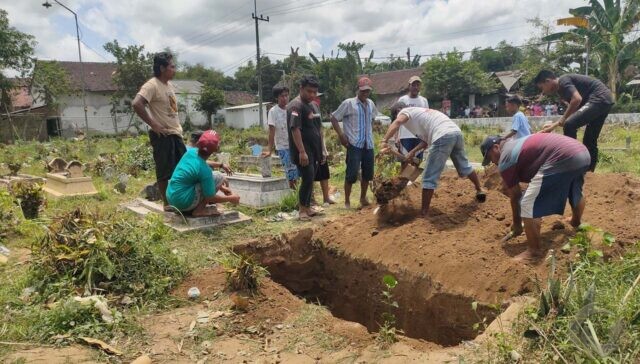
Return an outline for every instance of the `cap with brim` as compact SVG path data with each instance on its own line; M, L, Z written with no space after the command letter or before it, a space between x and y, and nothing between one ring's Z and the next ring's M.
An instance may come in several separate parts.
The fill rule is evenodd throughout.
M417 81L418 82L422 83L422 81L420 77L418 76L413 76L410 78L408 83L411 84Z
M218 145L220 140L219 135L215 131L211 130L206 130L199 139L196 145L198 149L206 153L210 154L214 152Z
M365 77L363 77L358 80L358 89L361 91L367 90L371 90L372 88L372 82L369 78Z
M498 136L487 136L483 142L480 147L482 155L483 155L483 160L482 165L485 166L489 165L491 162L489 159L489 150L496 144L500 143L502 137Z

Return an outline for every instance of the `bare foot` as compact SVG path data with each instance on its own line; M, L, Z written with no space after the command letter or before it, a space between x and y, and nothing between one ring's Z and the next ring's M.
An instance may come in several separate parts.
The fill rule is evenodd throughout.
M542 252L537 251L533 251L529 249L527 249L527 250L513 258L515 261L522 262L526 264L530 264L534 262L542 257Z
M351 209L350 203L349 202L345 202L345 208L347 209Z
M163 211L167 212L171 212L176 210L170 205L164 205L163 207Z
M193 211L192 216L196 217L217 216L221 215L220 211L214 206L209 206L207 207L201 211Z
M367 198L363 198L365 199L360 199L360 203L361 207L366 207L370 205L370 203Z
M310 215L305 211L299 211L298 219L301 221L310 221L312 216Z

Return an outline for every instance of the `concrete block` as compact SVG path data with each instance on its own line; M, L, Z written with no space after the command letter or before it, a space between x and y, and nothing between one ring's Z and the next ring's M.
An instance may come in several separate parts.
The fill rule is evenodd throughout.
M282 177L263 177L258 175L240 174L238 173L227 177L229 186L234 192L240 195L240 203L244 205L256 208L264 208L279 204L281 200L291 192L286 178Z
M0 177L0 187L10 188L17 183L21 182L32 183L36 183L43 184L45 181L45 179L41 177L24 174L19 174L15 176L8 175Z
M163 216L165 225L179 232L198 230L206 230L218 228L227 225L251 221L251 217L236 211L230 210L225 210L219 206L218 209L222 214L218 216L202 217L191 217L185 216L172 212L165 212L160 204L146 200L142 198L138 198L121 206L141 216L144 216L152 212L156 213Z
M44 191L53 197L87 196L97 194L97 191L93 185L91 177L68 177L64 174L58 173L46 173L46 182L44 187Z

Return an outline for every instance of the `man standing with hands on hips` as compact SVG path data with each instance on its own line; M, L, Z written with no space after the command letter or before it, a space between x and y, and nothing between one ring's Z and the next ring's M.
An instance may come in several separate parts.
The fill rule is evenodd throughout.
M341 144L347 148L346 162L347 166L344 186L345 192L345 207L350 209L350 198L352 186L357 180L359 171L361 171L361 188L360 203L362 208L369 205L366 195L370 182L373 178L374 172L374 159L372 121L378 115L378 111L373 101L368 98L372 89L372 83L369 78L363 77L358 80L358 87L357 96L346 100L332 113L331 120L334 129L338 134ZM339 121L343 121L343 129L339 126Z
M173 59L173 55L167 52L161 52L154 56L153 72L154 76L142 86L132 103L133 108L136 113L150 128L149 137L153 150L153 157L155 162L157 183L164 205L164 211L170 211L171 209L167 202L166 193L168 183L175 168L186 150L183 140L182 129L178 115L177 99L169 81L173 79L176 69Z

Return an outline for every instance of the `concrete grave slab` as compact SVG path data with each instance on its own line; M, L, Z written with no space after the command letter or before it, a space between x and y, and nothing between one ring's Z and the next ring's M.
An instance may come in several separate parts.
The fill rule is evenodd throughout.
M173 212L164 212L162 205L142 198L138 198L130 202L120 205L142 217L152 212L163 216L165 225L179 232L183 232L197 230L207 230L219 228L223 226L251 221L251 217L236 211L228 210L218 207L218 209L222 214L218 216L202 217L184 217Z
M57 198L61 197L82 196L90 196L98 193L92 181L91 177L68 177L64 174L60 173L46 173L46 182L44 187L44 191L51 196Z
M45 181L45 179L41 177L25 174L18 174L17 176L13 176L9 175L3 176L0 177L0 187L11 188L17 183L21 182L32 183L36 183L43 184Z
M238 173L226 177L229 182L229 188L240 196L240 204L260 209L276 205L286 196L292 192L285 177L263 177L259 175L242 174Z

